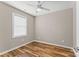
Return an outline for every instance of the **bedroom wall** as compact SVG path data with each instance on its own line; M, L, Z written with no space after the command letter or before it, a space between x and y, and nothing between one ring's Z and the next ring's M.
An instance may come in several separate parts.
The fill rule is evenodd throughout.
M79 49L79 1L77 1L76 4L76 21L75 19L76 23L76 49L78 47Z
M71 8L63 10L50 13L46 15L38 16L36 17L35 22L35 27L36 33L35 31L36 39L37 40L47 42L55 44L62 45L70 47L73 47L73 10L74 9Z
M15 8L9 6L5 4L0 2L0 52L4 52L5 51L16 47L25 43L35 40L35 39L39 41L49 42L50 43L62 45L66 46L73 47L73 9L71 8L63 10L50 13L46 15L38 16L37 16L35 20L35 17L21 11ZM27 28L28 35L24 37L17 38L13 39L15 38L12 38L12 12L18 13L27 17L28 21L27 19L27 27L28 29Z
M34 21L35 17L25 13L17 9L12 7L0 2L0 52L2 52L16 47L28 42L33 40L34 38ZM14 38L16 39L12 38L12 14L13 12L23 15L27 17L27 33L28 31L27 36L22 37L18 38Z

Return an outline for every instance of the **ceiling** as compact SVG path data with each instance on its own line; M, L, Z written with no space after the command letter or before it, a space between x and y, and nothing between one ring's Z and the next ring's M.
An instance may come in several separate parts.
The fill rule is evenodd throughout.
M38 12L38 13L36 13L37 4L39 3L37 1L4 1L4 3L6 3L12 6L17 8L29 14L33 15L33 16L40 16L40 15L45 15L45 14L51 13L51 12L59 11L59 10L63 10L64 9L70 8L73 7L73 5L72 6L73 2L72 1L41 1L41 3L43 3L42 5L42 7L45 7L45 8L50 9L48 12L47 10L43 10ZM43 2L44 2L44 3Z

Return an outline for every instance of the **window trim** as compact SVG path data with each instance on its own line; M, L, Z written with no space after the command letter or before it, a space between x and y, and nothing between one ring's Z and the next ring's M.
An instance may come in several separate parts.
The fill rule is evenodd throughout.
M15 12L13 12L12 15L12 28L11 26L12 30L12 38L16 38L23 37L27 36L27 17ZM18 36L14 36L14 16L19 16L25 19L26 19L26 35Z

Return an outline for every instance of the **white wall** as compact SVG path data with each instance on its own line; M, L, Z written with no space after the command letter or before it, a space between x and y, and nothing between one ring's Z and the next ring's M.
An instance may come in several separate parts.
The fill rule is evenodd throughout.
M16 47L23 44L33 40L34 38L34 17L30 15L18 10L7 5L0 2L0 52L2 52ZM12 37L12 12L18 13L27 17L27 33L28 31L27 35L28 34L27 36L14 39Z
M76 44L77 42L76 46L79 47L79 2L77 0L76 5Z
M73 48L76 48L76 2L74 2L73 5Z
M12 48L16 47L22 44L26 43L35 39L38 40L43 41L50 42L48 43L53 43L57 44L62 45L73 47L73 43L75 47L76 43L75 40L76 42L75 36L76 38L75 33L74 35L76 29L75 28L75 23L76 25L75 21L75 17L73 21L73 12L72 8L68 9L55 12L53 12L49 14L41 16L36 17L36 20L35 17L25 13L9 6L5 4L1 3L0 4L0 52L2 52L6 50L8 50ZM12 12L15 12L23 15L27 17L28 21L28 22L27 26L28 24L27 28L28 27L27 31L28 29L28 36L14 39L10 38L12 37ZM77 40L79 37L77 32L77 34ZM34 38L34 37L35 33L36 35L35 37L37 38ZM79 7L77 10L78 12ZM77 44L79 42L78 40ZM79 18L78 16L77 18ZM78 26L78 23L77 24ZM78 32L78 29L77 30Z
M55 44L64 45L64 46L73 47L73 9L71 8L63 10L60 11L54 12L53 12L49 14L41 16L37 16L36 19L35 27L36 33L35 32L36 36L36 40L43 41Z

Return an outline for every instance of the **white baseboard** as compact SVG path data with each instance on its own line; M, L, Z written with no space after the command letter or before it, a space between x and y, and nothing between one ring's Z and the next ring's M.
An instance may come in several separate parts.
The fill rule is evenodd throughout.
M54 45L66 48L72 49L74 52L76 57L76 53L77 53L74 48L62 45L50 43L42 41L34 40L35 42L46 43L44 44Z
M55 44L43 41L35 40L34 41L47 44L52 45L54 45L66 48L72 49L72 47L65 46L63 45Z
M30 42L25 43L18 46L10 49L3 52L0 52L0 55L2 55L9 52L21 47L34 41L30 41Z
M78 57L77 54L77 53L73 47L72 50L73 50L76 57Z

